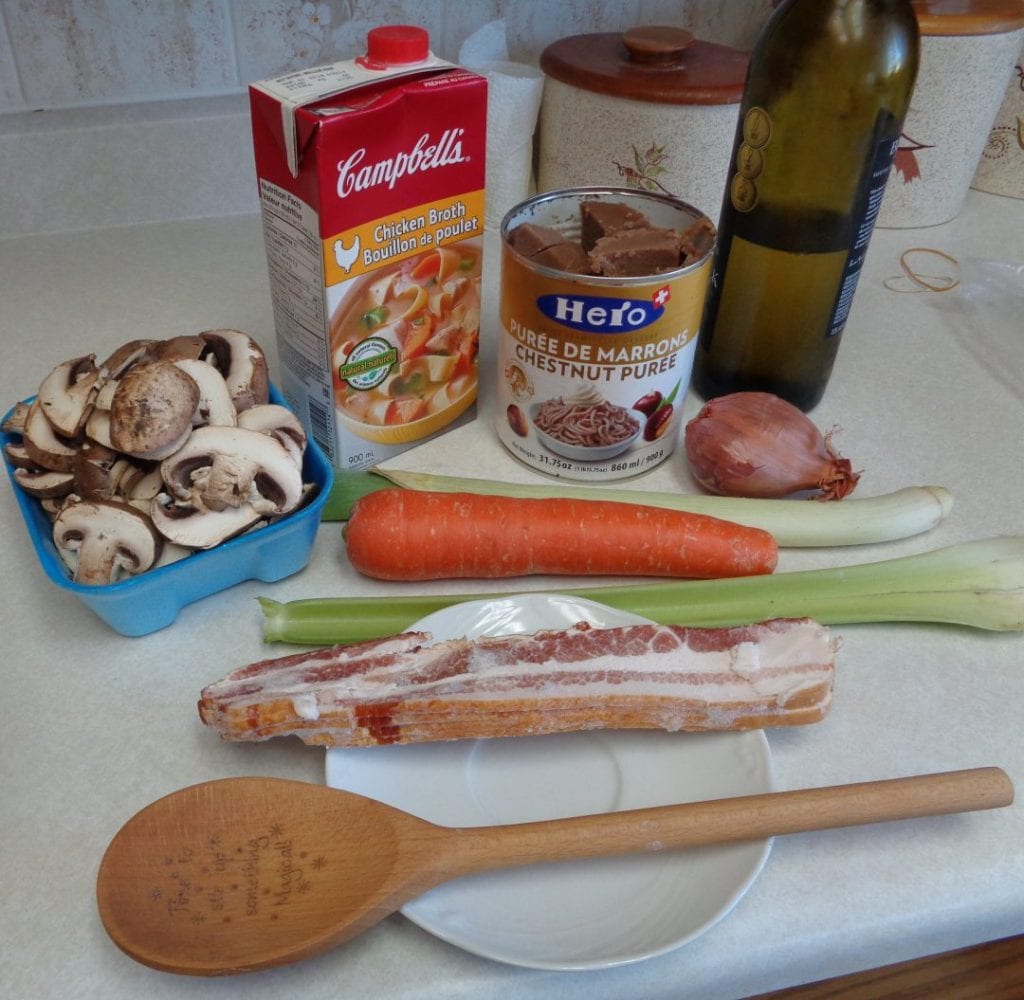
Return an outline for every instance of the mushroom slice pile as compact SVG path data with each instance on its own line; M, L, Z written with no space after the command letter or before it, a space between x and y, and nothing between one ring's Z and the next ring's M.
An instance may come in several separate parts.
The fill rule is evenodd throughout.
M312 491L301 479L306 437L302 424L287 408L269 403L269 376L264 352L248 334L237 330L219 329L161 340L137 339L122 345L97 366L94 355L69 359L45 377L32 404L18 404L3 430L22 439L8 444L5 451L20 488L37 499L54 523L54 541L79 583L104 584L219 542L299 508Z
M153 567L161 554L163 539L147 515L126 504L109 500L80 501L63 506L55 519L53 537L59 555L72 571L74 581L81 584L100 585L113 583L128 575L134 575Z

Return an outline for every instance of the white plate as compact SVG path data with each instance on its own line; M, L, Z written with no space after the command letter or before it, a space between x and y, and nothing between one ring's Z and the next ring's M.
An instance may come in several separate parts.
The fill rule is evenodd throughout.
M326 784L376 798L439 825L464 826L510 823L770 791L774 786L768 744L763 732L690 734L638 731L604 731L544 736L327 751ZM601 860L554 863L461 878L434 889L403 907L402 913L425 930L469 952L511 964L535 968L569 970L601 968L633 962L667 952L696 937L724 916L752 884L769 854L771 840ZM646 620L581 598L526 594L512 599L469 602L436 612L415 625L439 638L504 634L566 627L580 620L607 627Z

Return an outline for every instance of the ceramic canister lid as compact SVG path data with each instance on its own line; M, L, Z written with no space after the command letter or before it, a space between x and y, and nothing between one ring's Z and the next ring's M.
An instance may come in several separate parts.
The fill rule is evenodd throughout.
M742 97L748 60L747 53L722 45L699 41L684 29L662 26L645 26L631 29L624 33L601 33L569 36L549 44L541 54L540 66L549 77L584 90L642 101L671 104L699 104L708 105L738 103Z
M1024 0L911 0L922 36L957 36L999 34L1017 30L1024 27Z

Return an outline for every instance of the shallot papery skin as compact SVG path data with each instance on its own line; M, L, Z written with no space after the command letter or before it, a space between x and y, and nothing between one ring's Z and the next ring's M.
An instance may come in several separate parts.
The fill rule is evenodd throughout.
M738 392L709 400L685 428L685 449L692 473L702 487L710 493L724 496L758 498L782 498L809 491L818 491L814 498L825 500L841 499L853 491L861 475L853 471L850 461L840 456L831 445L831 433L823 435L814 423L797 407L770 393L756 392Z

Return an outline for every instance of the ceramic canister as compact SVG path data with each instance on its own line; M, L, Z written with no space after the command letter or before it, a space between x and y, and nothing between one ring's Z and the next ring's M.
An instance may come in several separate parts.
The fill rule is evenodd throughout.
M665 194L684 200L712 217L717 217L723 195L748 60L747 53L725 46L696 40L688 31L672 27L646 26L620 33L603 33L568 36L547 46L539 60L546 77L540 124L537 189L541 191L591 185L616 185Z
M1005 97L982 152L972 183L973 188L991 193L1024 199L1024 49L1019 55L1006 91Z
M955 218L963 205L1024 42L1024 5L1018 0L912 0L921 33L921 56L917 80L877 222L878 226L896 228L938 225Z

